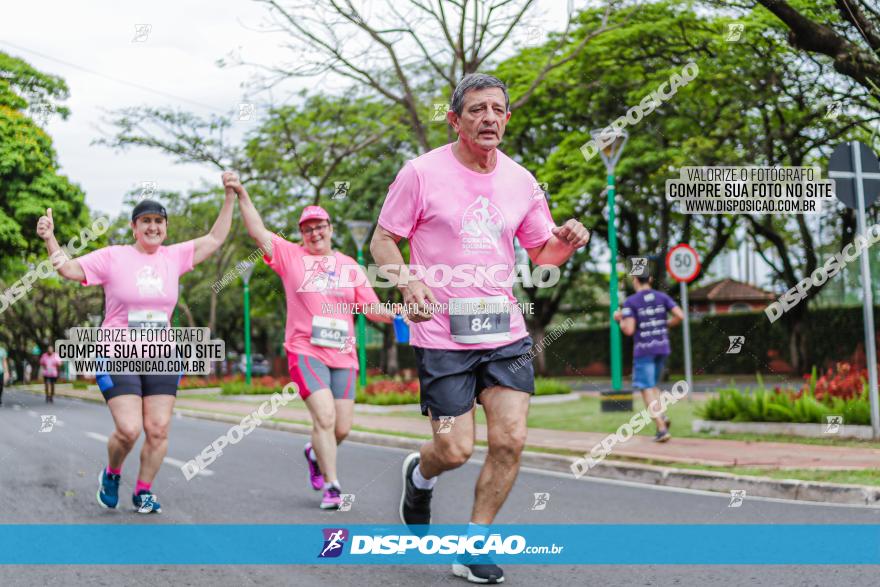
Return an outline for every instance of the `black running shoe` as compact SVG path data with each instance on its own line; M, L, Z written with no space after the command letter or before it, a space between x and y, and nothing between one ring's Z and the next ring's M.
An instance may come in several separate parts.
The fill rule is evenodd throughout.
M667 429L663 431L658 431L655 436L653 440L654 442L661 443L667 442L671 437Z
M455 562L452 566L453 574L459 577L466 578L468 582L482 584L495 584L504 582L503 570L498 566L494 564L472 564L468 565Z
M664 415L664 417L663 417L666 428L668 431L671 427L671 420L668 416Z
M431 523L431 508L430 508L433 489L424 490L416 488L412 480L413 471L418 467L420 460L419 453L411 453L404 461L402 469L403 477L403 486L400 504L400 517L403 523L410 526L415 525L426 525Z

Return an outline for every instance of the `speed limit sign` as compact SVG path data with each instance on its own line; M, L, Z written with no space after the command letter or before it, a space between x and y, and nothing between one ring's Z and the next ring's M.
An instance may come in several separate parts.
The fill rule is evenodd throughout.
M693 248L687 244L681 243L672 248L667 255L666 260L666 267L668 272L676 281L688 283L694 280L698 275L701 269L700 262L697 252Z

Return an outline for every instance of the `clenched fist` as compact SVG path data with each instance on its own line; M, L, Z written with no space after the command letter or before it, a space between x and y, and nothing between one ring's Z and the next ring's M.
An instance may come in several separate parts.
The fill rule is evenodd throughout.
M40 217L37 224L37 235L45 241L50 239L54 234L54 225L52 217L52 211L50 207L46 211L46 215Z
M569 219L562 227L553 227L552 232L560 241L565 243L571 248L576 249L584 246L590 241L590 232L578 221L574 219Z
M232 191L237 195L240 195L244 190L244 189L236 173L232 172L224 172L221 177L224 187L227 192Z

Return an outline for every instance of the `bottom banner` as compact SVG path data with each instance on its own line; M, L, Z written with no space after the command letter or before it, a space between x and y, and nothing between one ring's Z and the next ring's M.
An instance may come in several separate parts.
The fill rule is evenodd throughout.
M754 564L880 564L880 525L497 525L488 527L456 525L407 526L339 525L16 525L0 525L0 564L67 564L84 565L129 564L181 565L194 564L443 564L458 561L466 564L492 561L501 564L627 564L678 564L689 565Z

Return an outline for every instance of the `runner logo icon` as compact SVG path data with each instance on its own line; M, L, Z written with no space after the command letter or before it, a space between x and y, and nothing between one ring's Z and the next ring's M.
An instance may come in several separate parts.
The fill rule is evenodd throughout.
M296 290L299 292L322 292L331 287L331 279L335 278L336 261L335 257L305 255L303 259L305 271L301 286Z
M631 269L629 275L632 276L643 276L647 267L647 263L648 259L644 257L632 257Z
M530 508L534 511L538 511L546 509L548 503L550 499L550 494L546 492L541 493L534 493L534 502Z
M340 494L340 498L341 502L338 508L338 511L351 511L355 498L355 494Z
M455 421L455 416L440 416L439 420L440 424L437 431L438 434L444 434L449 433L454 425Z
M322 530L324 536L323 547L318 558L332 558L339 557L343 551L344 544L349 537L349 533L347 529L337 528L326 528Z
M58 418L54 415L41 415L41 426L39 432L51 432Z
M843 415L826 415L826 425L824 431L825 434L840 434L841 425L843 424Z
M729 336L729 347L726 354L739 354L742 349L745 340L745 336Z

